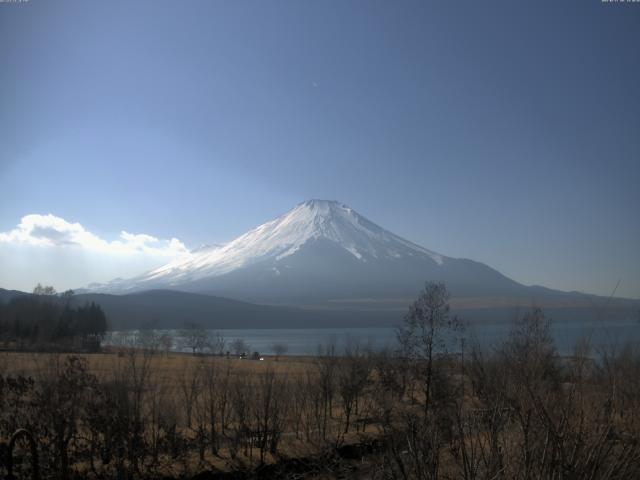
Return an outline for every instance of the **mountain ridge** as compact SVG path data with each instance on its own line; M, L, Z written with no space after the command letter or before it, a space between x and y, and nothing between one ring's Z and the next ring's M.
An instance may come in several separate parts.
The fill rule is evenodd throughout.
M170 290L151 290L120 295L98 293L78 294L72 297L72 304L79 305L94 302L102 307L107 317L110 330L125 330L145 328L164 329L177 329L194 324L210 329L279 329L381 327L398 326L407 312L411 299L398 300L393 305L385 304L373 305L369 302L341 303L337 308L331 309L320 306L305 308L298 307L254 304L216 296ZM541 306L548 317L559 321L591 319L614 320L628 320L640 306L640 302L631 300L617 300L608 304L606 297L594 297L572 305L547 303ZM451 302L452 314L459 315L463 321L473 323L482 322L491 323L510 322L533 306L523 298L519 305L503 302L510 299L483 298L481 303L453 298ZM33 295L25 292L0 289L0 306L16 297L27 297Z
M371 221L343 203L331 200L312 199L300 203L287 212L246 232L225 244L196 250L163 266L130 279L120 279L91 288L93 292L121 294L156 289L166 289L219 296L252 303L309 307L338 308L356 299L369 299L369 304L357 302L368 308L381 308L398 304L416 296L426 281L441 281L446 284L455 301L476 299L476 304L487 305L497 298L499 304L520 306L526 301L542 305L546 303L575 305L576 301L586 305L588 296L578 293L559 291L540 286L526 286L509 278L486 264L469 259L448 257L398 236ZM386 305L381 299L389 299Z
M322 252L325 257L334 260L334 268L349 263L353 270L373 270L368 266L373 264L384 265L383 271L393 264L418 262L436 271L446 263L473 262L465 259L454 259L428 249L396 235L364 217L345 204L331 200L312 199L302 202L286 213L252 229L220 247L193 251L185 257L177 259L161 267L131 279L117 279L107 284L90 286L92 291L108 293L124 293L155 288L167 288L191 291L215 293L216 289L235 298L234 292L230 292L215 279L225 277L232 283L237 283L238 271L252 271L252 276L261 278L287 276L294 264L300 264L300 256L304 253L307 257L300 268L305 269L304 274L313 276L310 266L317 270L323 259L312 259ZM354 277L354 274L339 275L340 268L335 268L337 276ZM493 270L497 276L510 280ZM376 272L375 276L380 277L381 272Z

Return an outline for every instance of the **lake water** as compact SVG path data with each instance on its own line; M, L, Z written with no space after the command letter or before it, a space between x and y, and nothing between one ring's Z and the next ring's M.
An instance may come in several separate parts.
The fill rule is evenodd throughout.
M348 342L355 342L378 349L397 347L395 328L329 328L325 329L229 329L212 332L221 334L225 338L227 346L235 339L243 339L249 346L251 352L255 351L269 355L273 354L273 344L284 344L287 348L287 355L313 355L317 353L319 345L335 344L340 352ZM582 339L588 339L594 349L620 347L628 343L640 344L640 323L634 320L619 321L563 322L552 322L551 327L552 333L558 352L562 355L571 354L575 345ZM467 343L476 342L486 349L490 349L498 345L506 338L513 327L513 323L485 323L468 325L463 334ZM180 345L180 330L169 330L165 332L175 337L173 350L184 350Z

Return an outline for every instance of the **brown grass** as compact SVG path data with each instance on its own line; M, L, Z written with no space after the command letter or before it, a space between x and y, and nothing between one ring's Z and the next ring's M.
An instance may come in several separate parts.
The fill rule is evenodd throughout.
M155 354L150 357L150 365L153 372L159 374L166 380L179 380L184 372L203 363L222 367L230 364L234 374L260 374L270 370L280 375L295 376L304 375L309 371L313 361L313 357L281 357L277 360L273 357L265 356L263 361L259 361L232 357L206 356L172 352L168 354ZM35 376L46 366L62 360L71 354L64 353L0 352L0 373L15 375ZM124 367L128 363L127 353L106 352L104 353L81 353L72 355L86 360L90 372L100 379Z

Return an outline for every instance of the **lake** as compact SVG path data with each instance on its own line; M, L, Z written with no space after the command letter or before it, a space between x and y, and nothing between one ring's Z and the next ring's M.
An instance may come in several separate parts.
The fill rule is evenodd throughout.
M397 347L395 328L337 328L315 329L228 329L212 331L212 334L219 333L225 338L227 346L235 339L240 338L250 346L250 350L269 355L273 354L273 344L283 344L287 346L287 355L313 355L317 353L319 345L335 344L340 352L348 342L356 342L362 345L368 345L377 350ZM620 347L627 343L640 344L640 324L635 320L610 320L608 321L558 321L551 324L552 333L558 352L562 355L571 354L575 345L582 339L589 339L594 349L603 348ZM499 322L467 325L464 335L467 344L474 342L489 350L498 345L506 338L513 327L512 322ZM168 333L175 339L173 351L188 350L180 347L180 330L175 330L160 331ZM104 343L112 343L112 339L108 337ZM117 335L123 332L112 332Z

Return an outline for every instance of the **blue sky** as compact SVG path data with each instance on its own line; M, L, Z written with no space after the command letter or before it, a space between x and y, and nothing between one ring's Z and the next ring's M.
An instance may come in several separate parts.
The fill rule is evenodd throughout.
M129 1L31 0L25 3L0 3L0 233L0 288L30 288L40 280L64 288L131 274L161 263L184 248L228 240L310 198L339 199L390 231L444 254L483 261L522 283L608 294L620 279L619 296L640 297L640 4L608 4L598 0L522 2L504 1L409 2L301 1ZM22 217L35 214L57 217L35 217L87 241L81 249L64 245L34 245L19 235ZM122 231L158 238L122 237Z

